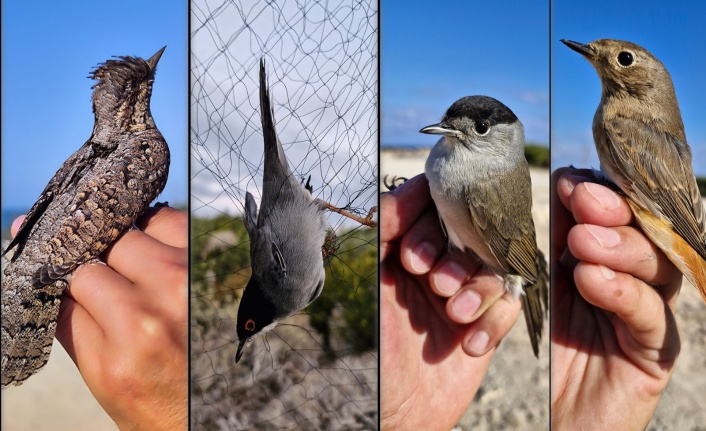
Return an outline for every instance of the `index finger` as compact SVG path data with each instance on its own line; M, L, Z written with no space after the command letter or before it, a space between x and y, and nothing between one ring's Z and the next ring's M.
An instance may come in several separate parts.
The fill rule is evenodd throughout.
M14 239L21 225L25 219L27 215L22 215L18 217L12 222L11 229L11 235Z
M624 226L631 224L633 221L633 215L632 211L624 198L614 191L607 187L602 185L590 182L584 182L576 185L571 195L571 210L577 223L582 224L594 224L607 227Z
M571 191L567 189L571 186L571 183L565 181L565 176L569 175L574 171L569 168L566 167L558 169L551 174L551 195L550 199L552 203L551 208L551 254L553 261L557 261L562 254L567 245L567 240L568 232L575 223L575 221L569 209L571 207L564 202L566 194L570 197Z
M145 233L155 239L169 246L180 248L186 248L188 244L188 217L187 212L164 206L162 207L150 207L137 221L138 227Z
M186 248L188 244L188 220L187 213L170 207L150 207L136 222L139 228L145 233L163 243L173 247ZM15 237L21 225L27 216L22 214L13 221L10 231L13 238Z
M393 191L383 194L380 199L380 230L381 242L390 242L402 236L414 223L421 215L423 211L431 202L431 198L429 190L428 182L424 174L419 174L401 185Z

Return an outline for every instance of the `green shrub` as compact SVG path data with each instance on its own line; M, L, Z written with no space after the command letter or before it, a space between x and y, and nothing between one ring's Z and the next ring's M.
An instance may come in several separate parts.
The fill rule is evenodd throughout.
M309 315L311 326L321 334L326 355L360 353L376 348L377 338L378 249L377 242L377 229L357 228L339 235L336 241L340 246L326 266L326 281L322 294L305 310ZM241 219L224 215L211 219L191 218L191 248L192 324L203 326L204 333L210 326L219 324L220 320L197 319L198 315L237 303L251 275L248 236Z
M550 164L550 152L548 147L540 145L534 144L527 144L525 147L525 156L530 166L546 168L549 168Z

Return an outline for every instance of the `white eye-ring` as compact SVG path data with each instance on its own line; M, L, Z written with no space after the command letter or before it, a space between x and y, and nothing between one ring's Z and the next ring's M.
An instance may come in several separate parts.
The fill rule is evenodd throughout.
M634 62L634 56L632 52L625 50L619 53L617 57L617 60L620 67L627 68L631 66Z

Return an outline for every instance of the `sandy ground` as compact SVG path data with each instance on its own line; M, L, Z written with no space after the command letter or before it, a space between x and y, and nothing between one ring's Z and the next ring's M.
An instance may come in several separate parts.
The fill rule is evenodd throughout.
M30 378L22 385L17 387L13 386L2 391L2 431L22 430L45 431L92 430L98 431L109 430L113 431L119 429L100 406L86 386L77 368L59 342L55 340L49 362L40 372Z
M549 358L547 337L543 340L539 361L531 357L524 320L520 317L516 324L500 345L476 398L458 424L456 429L465 430L545 430L549 428ZM706 327L701 323L706 317L706 308L696 290L686 281L677 305L677 321L680 329L682 345L681 354L672 377L655 414L647 430L706 430L706 354ZM533 214L537 231L539 248L548 254L549 238L549 170L532 169L533 201ZM411 178L423 171L428 150L402 152L382 150L381 155L381 178L388 174Z

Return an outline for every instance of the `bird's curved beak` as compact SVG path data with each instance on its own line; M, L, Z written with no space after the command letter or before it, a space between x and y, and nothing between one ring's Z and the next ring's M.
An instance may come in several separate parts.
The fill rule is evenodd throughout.
M460 133L458 131L451 128L446 124L444 122L432 125L425 127L420 130L420 133L440 135L447 136L456 136Z
M238 363L242 356L243 352L243 348L244 346L247 342L247 338L240 340L238 346L236 356L236 361L235 359L236 364Z
M146 61L150 68L150 70L154 71L158 62L166 48L166 46L165 46L161 49Z
M596 55L595 49L589 45L584 44L564 39L559 40L573 50L579 53L588 59L593 59Z

